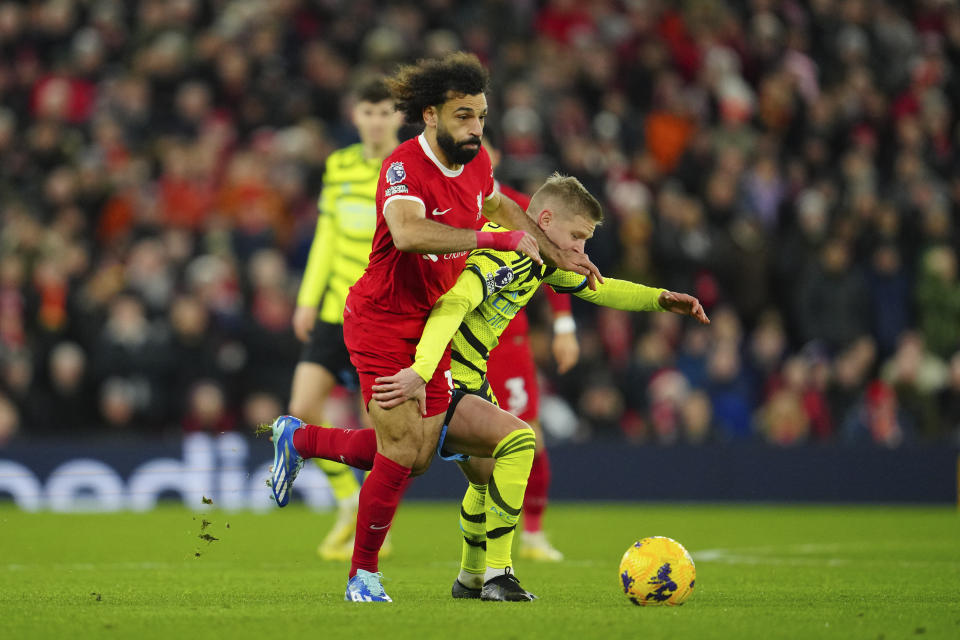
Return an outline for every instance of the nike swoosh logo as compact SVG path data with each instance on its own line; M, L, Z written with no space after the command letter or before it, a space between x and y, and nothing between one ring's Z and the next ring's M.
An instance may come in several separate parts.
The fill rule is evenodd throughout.
M389 524L381 526L379 526L371 524L369 527L372 530L381 530L389 528Z
M435 208L432 212L434 216L440 216L445 214L451 210L453 208L449 208L445 210L441 211L439 209Z
M348 463L347 462L345 459L344 455L340 455L341 462L344 464Z

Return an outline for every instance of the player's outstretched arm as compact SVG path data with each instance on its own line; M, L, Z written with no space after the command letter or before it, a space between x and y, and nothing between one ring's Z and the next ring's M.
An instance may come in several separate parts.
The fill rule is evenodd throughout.
M539 262L540 258L536 240L528 233L521 231L506 233L481 232L470 229L461 229L427 219L424 206L417 201L396 199L388 202L384 211L384 217L390 230L394 246L400 251L416 253L450 253L478 248L492 248L498 250L513 251L518 250L530 256Z
M571 250L562 250L548 238L534 221L511 199L495 192L495 195L484 202L482 211L487 219L506 228L525 231L534 237L545 260L561 269L578 273L587 277L589 287L596 290L597 282L603 283L603 279L599 271L586 254ZM543 262L537 258L537 262Z
M582 277L569 272L557 271L545 278L546 283L550 285L558 292L572 293L583 299L598 305L628 311L667 311L693 317L703 324L711 323L702 306L696 298L687 294L674 292L617 279L609 279L594 291L586 288L586 283Z
M432 378L440 360L467 313L478 306L483 299L484 288L476 273L466 271L461 274L453 287L437 301L431 312L418 345L414 364L390 376L377 378L372 388L374 392L372 397L383 409L389 409L415 398L421 403L421 396L425 397L424 385ZM420 404L422 413L426 405Z

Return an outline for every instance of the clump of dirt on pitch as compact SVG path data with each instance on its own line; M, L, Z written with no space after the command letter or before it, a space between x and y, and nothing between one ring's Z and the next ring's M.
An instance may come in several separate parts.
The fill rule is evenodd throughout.
M206 532L206 529L214 523L202 517L200 525L200 532L197 537L201 540L205 541L208 545L215 541L219 541L220 539ZM213 500L205 496L202 496L202 503L206 505L213 505ZM193 558L201 558L202 554L198 549L194 551ZM191 519L196 520L196 515ZM229 524L226 524L227 528L229 528Z

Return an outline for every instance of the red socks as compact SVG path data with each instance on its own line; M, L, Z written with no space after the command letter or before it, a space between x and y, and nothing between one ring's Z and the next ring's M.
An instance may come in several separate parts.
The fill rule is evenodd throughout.
M372 470L363 483L359 497L359 505L353 555L349 576L353 577L359 568L374 573L378 572L378 555L404 491L409 483L411 469L403 466L378 453L376 453Z
M312 425L305 425L293 433L293 445L303 458L320 458L341 462L355 468L372 471L361 486L353 559L350 572L351 577L356 574L357 568L376 573L378 569L378 554L405 489L410 480L410 468L405 467L377 453L376 434L373 429L361 429L353 430Z
M371 470L377 449L375 429L348 429L310 425L304 425L293 433L293 444L298 453L305 459L318 458L340 462L352 467L364 470Z
M547 495L550 482L550 470L549 461L546 449L542 449L534 458L526 489L523 503L524 525L524 531L531 533L541 531L543 514L546 508L548 499Z

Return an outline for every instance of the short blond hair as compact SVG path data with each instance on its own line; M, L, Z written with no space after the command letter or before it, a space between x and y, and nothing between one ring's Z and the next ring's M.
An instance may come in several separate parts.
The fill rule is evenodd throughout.
M529 208L534 212L539 212L548 207L549 202L560 213L571 215L583 215L599 225L603 219L603 212L600 203L584 186L578 179L572 176L565 176L555 171L532 196Z

